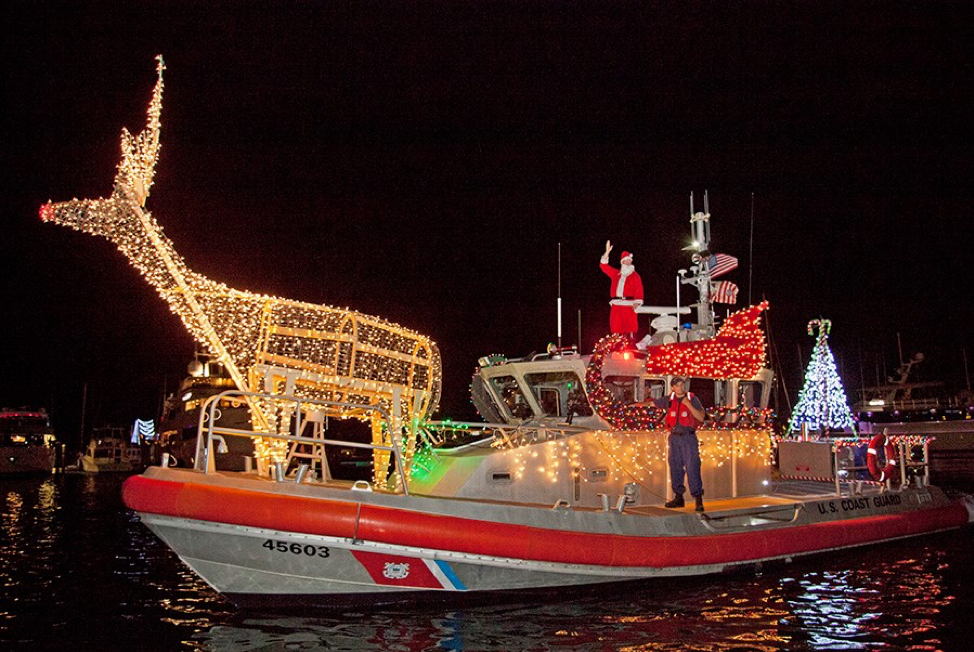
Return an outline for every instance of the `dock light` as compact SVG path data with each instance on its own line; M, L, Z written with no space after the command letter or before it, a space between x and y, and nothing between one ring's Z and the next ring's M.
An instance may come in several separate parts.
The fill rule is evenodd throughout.
M869 406L881 407L885 405L885 401L882 399L873 399L869 401Z

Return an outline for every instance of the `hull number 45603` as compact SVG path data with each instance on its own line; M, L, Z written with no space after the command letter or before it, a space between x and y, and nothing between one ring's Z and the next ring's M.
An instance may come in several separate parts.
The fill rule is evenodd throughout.
M311 544L288 543L284 541L274 540L267 539L261 546L273 551L291 553L297 555L303 555L313 557L327 558L331 555L329 548L325 546L318 546Z

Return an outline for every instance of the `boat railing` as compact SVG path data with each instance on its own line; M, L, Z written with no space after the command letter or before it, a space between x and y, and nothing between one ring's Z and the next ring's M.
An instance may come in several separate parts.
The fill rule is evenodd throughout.
M208 397L201 406L198 429L195 469L207 473L215 471L214 454L214 441L226 436L242 437L251 439L264 438L314 446L330 445L345 448L357 448L389 452L395 461L395 469L399 476L404 494L409 495L403 455L398 436L393 432L390 445L375 444L304 436L298 434L248 430L219 426L218 405L223 398L236 397L270 402L283 407L292 415L289 430L301 434L304 422L309 420L305 413L310 408L337 408L374 413L392 429L393 420L385 409L379 406L354 403L304 398L288 395L245 392L231 388ZM279 481L283 481L284 469L278 467L276 471Z
M927 398L911 398L907 399L894 399L890 400L882 399L874 399L861 402L856 406L858 412L884 412L896 410L904 411L925 410L959 406L959 402L953 399Z
M909 484L907 469L919 469L923 471L916 476L916 481L920 487L930 485L929 440L924 440L922 447L922 456L920 461L913 461L908 453L911 447L902 441L896 443L899 473L900 477L900 487L905 489ZM850 483L855 493L861 493L860 489L863 484L881 485L887 490L893 489L892 476L882 481L860 480L848 476L843 480L839 471L851 472L868 471L868 466L840 466L840 452L842 447L837 442L833 442L832 446L835 468L834 479L836 496L842 495L841 486L842 482Z
M472 440L447 449L456 451L480 447L485 445L502 446L510 448L556 440L585 432L590 432L592 428L562 424L547 424L534 421L519 424L473 422L449 421L427 421L422 427L424 437L435 448L444 449L450 438L446 433L462 433Z

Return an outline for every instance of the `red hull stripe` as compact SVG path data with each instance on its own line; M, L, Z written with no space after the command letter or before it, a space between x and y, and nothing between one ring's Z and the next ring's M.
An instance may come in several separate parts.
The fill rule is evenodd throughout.
M857 545L963 526L969 521L966 509L959 501L937 508L767 530L702 536L645 537L587 533L477 520L362 504L357 532L355 527L356 503L277 495L209 485L170 482L133 476L123 485L124 504L136 511L200 520L326 536L361 539L374 542L546 562L659 568L716 564L771 558Z
M133 475L123 483L122 496L126 506L136 511L284 531L342 537L353 537L357 507L354 503L314 500L301 497L255 492L231 488L189 483L176 483Z

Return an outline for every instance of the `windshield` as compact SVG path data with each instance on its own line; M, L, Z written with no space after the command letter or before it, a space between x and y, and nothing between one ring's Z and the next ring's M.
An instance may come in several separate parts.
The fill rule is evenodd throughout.
M589 416L593 413L578 377L573 371L560 371L526 374L525 379L532 391L545 416L565 417L571 414L581 416Z
M491 379L491 384L501 398L503 406L509 415L517 419L525 419L533 416L533 412L519 386L516 379L512 376L499 376Z

